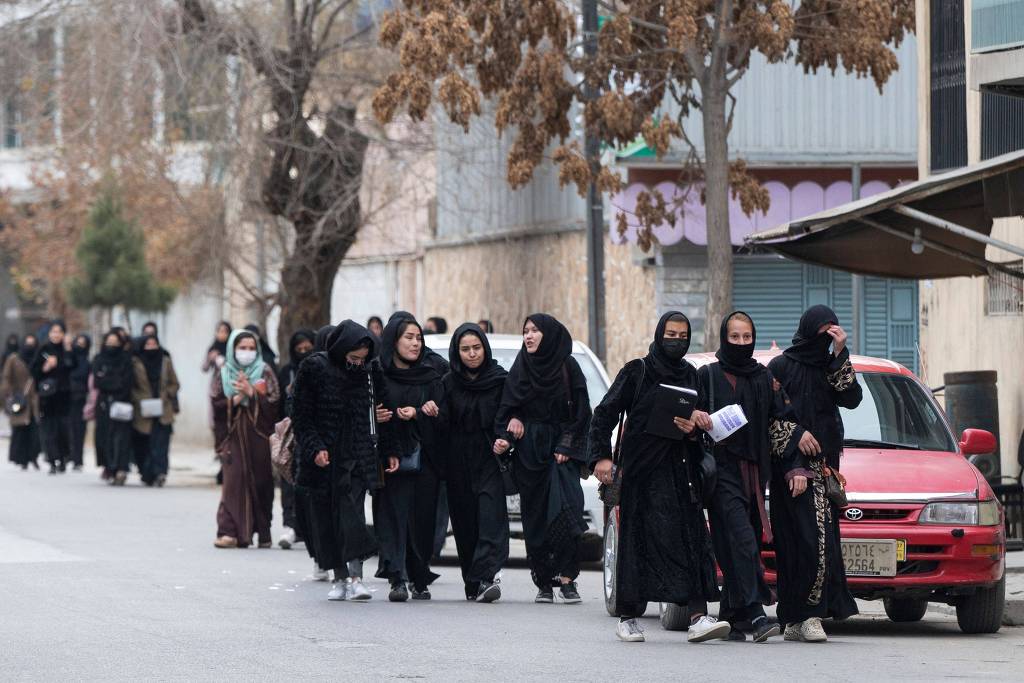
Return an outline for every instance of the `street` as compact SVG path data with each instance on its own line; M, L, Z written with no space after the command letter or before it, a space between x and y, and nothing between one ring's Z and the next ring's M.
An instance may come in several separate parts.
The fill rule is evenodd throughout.
M766 645L718 642L699 646L685 644L685 634L661 631L653 608L644 621L647 644L619 643L601 600L601 573L587 570L581 578L582 606L535 605L528 570L516 567L503 572L504 599L495 605L466 604L455 566L441 566L431 603L390 604L384 599L386 583L370 578L374 599L368 604L326 602L327 584L310 581L311 562L304 550L218 550L212 546L218 491L207 476L182 465L192 458L172 456L171 478L166 489L145 489L134 474L125 488L103 485L92 469L54 477L0 466L0 582L3 586L0 665L4 680L273 680L323 678L458 680L665 680L689 674L711 679L748 675L802 679L863 680L867 661L874 679L930 680L948 678L1019 680L1024 653L1024 628L1006 628L994 636L962 636L953 617L930 612L920 624L897 625L886 620L878 603L860 603L865 615L829 627L831 642L822 646L774 641Z

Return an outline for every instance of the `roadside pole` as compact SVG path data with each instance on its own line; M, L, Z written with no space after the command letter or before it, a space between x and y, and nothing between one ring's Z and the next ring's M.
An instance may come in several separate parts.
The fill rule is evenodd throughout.
M590 348L602 361L606 362L605 327L604 232L603 200L593 180L588 186L586 209L586 229L588 293L588 335ZM596 54L598 25L597 0L581 0L584 38L584 53L588 58ZM600 155L600 140L585 131L585 156L593 169ZM596 97L598 93L587 85L585 95L587 102Z

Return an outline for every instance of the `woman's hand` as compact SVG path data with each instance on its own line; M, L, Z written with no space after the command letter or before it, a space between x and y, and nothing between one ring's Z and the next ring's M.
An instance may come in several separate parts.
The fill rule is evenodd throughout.
M517 440L521 439L525 433L525 427L522 421L517 418L512 418L507 425L507 431Z
M435 402L432 400L424 404L421 409L424 414L430 417L437 417L439 413L439 408Z
M390 456L387 460L387 465L384 471L389 474L397 472L399 467L399 458L395 456Z
M691 434L694 430L696 426L695 422L681 417L674 417L673 420L676 427L686 434Z
M58 360L56 356L50 356L46 358L42 367L42 371L45 373L51 372L58 365Z
M611 484L613 480L613 462L611 458L606 458L599 461L594 468L594 475L602 484Z
M796 497L802 494L806 491L808 482L807 477L802 475L796 475L790 479L789 486L793 497Z
M712 421L709 414L706 412L698 410L694 410L690 419L698 428L704 431L710 431L713 427Z
M502 455L508 451L511 444L507 440L501 439L496 439L493 446L493 452L497 455Z
M330 463L330 459L329 454L327 450L320 450L316 455L314 461L316 465L322 468L328 466Z
M396 412L399 418L404 421L408 421L416 418L417 412L417 408L410 406L405 407L399 407Z
M216 349L211 349L208 353L207 358L208 363L214 363L217 359L220 354Z
M232 396L232 404L236 406L240 405L244 397L242 393L237 393ZM236 389L237 391L237 386Z
M255 391L246 374L239 374L234 384L236 390L250 398L254 395Z
M845 347L848 336L841 326L837 325L833 325L827 329L827 334L833 338L833 352L837 357Z
M554 458L557 464L563 464L569 461L570 457L561 453L555 452L554 454Z
M812 457L821 453L821 446L815 438L809 431L805 431L799 442L798 447L802 454L808 457Z
M389 422L393 418L394 414L392 411L384 407L383 404L378 404L375 410L377 423L384 423Z
M261 396L265 396L267 392L267 384L265 380L261 378L253 385L254 394L257 393L261 395Z

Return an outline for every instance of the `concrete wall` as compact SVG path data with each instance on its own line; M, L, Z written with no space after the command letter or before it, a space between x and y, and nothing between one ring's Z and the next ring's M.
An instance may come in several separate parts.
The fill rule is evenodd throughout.
M693 329L691 345L691 352L706 351L705 321L708 292L708 265L706 249L684 241L672 246L659 249L657 257L657 300L656 305L658 315L667 310L680 310L690 319Z

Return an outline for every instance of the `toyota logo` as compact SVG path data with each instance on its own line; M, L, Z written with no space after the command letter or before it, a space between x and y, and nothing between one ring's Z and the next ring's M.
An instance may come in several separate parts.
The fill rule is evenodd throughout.
M864 517L864 513L861 509L857 508L850 508L845 511L845 515L848 520L855 521L859 521Z

